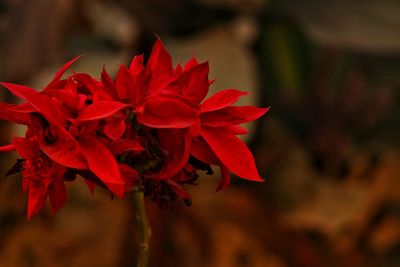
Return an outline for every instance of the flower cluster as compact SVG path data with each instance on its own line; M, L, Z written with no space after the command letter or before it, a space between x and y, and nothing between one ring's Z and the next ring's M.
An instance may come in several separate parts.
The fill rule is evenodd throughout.
M0 119L28 126L25 137L15 137L10 145L0 147L0 151L17 151L20 158L8 173L22 172L23 190L28 193L28 218L40 211L48 199L53 213L65 204L67 197L65 182L75 180L77 176L83 177L92 193L96 185L105 188L120 198L127 192L138 189L144 191L146 196L163 207L178 198L190 204L190 197L181 185L195 183L199 170L212 174L211 164L221 169L221 179L217 191L226 188L230 183L230 173L251 181L264 181L259 175L251 152L237 136L248 132L238 124L254 120L266 113L267 109L250 106L232 106L245 92L233 89L222 90L204 101L212 82L208 78L209 67L207 62L200 63L193 58L183 66L178 65L174 69L171 58L158 38L146 65L142 55L135 56L129 67L121 65L114 81L103 68L100 81L85 73L77 73L62 79L63 74L78 58L71 60L60 69L49 84L40 92L25 86L8 83L1 83L10 93L26 101L19 105L0 103Z

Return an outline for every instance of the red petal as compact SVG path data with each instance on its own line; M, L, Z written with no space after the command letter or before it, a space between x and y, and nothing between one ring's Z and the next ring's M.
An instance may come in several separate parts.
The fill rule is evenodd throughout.
M54 99L54 98L60 101L70 109L74 109L76 107L77 103L76 95L72 94L71 91L63 89L64 90L56 89L52 89L46 88L45 91L44 91L46 95ZM68 80L68 84L73 83L75 85L70 85L72 86L76 86L74 82L70 80ZM29 110L28 108L27 106L27 110Z
M212 165L219 165L221 164L219 160L211 149L209 145L204 141L201 141L197 139L193 139L191 143L191 154L199 160Z
M85 73L74 73L73 78L74 80L82 85L84 89L87 89L87 92L93 94L91 95L96 95L97 91L99 91L99 87L96 81L89 75Z
M13 138L13 144L21 158L26 159L31 159L36 157L41 154L41 153L38 142L33 142L28 140L28 139L20 137L17 137Z
M95 102L84 109L77 119L79 121L84 121L100 119L108 117L114 114L124 108L128 106L127 105L120 102L110 101L104 101L100 100Z
M166 183L170 185L171 189L176 193L179 198L185 200L189 200L190 202L191 198L190 196L183 188L183 187L174 181L172 180L166 180Z
M131 151L143 151L144 149L144 147L139 143L137 139L120 139L118 140L113 142L109 145L111 150L114 155L119 155L126 152Z
M23 103L16 105L6 104L10 106L9 109L9 110L18 112L23 113L30 113L37 112L37 111L31 104L27 103Z
M80 147L76 140L67 132L63 128L59 128L54 126L50 126L49 130L55 138L55 142L49 142L45 140L44 136L40 136L39 142L41 150L46 154L53 160L64 166L77 169L83 169L87 168L86 162Z
M156 173L151 175L152 178L159 179L170 179L181 171L188 161L190 154L190 140L187 129L160 129L158 133L162 150L166 152L167 158L166 156L164 165L162 169Z
M103 87L108 94L114 99L118 99L116 86L115 85L113 81L109 75L106 71L104 65L103 68L101 75L101 80L103 84Z
M226 131L234 135L244 135L250 132L246 129L238 125L229 125L227 126L220 127L222 128Z
M65 118L59 106L53 101L45 95L40 93L33 89L28 87L10 83L0 83L2 85L8 89L12 94L18 97L27 101L50 122L56 125L63 127L65 120Z
M70 66L76 62L82 55L79 56L69 61L60 68L55 75L53 79L53 81L58 81Z
M220 167L221 175L221 180L216 190L216 191L220 191L226 189L230 184L230 175L229 171L225 166L221 165Z
M188 70L193 67L199 64L197 60L195 59L197 58L192 57L185 65L183 69L184 70Z
M17 111L15 109L19 107L21 105L15 105L3 103L0 103L0 119L3 120L11 122L25 125L29 124L30 119L28 115Z
M223 129L216 128L202 127L202 135L211 148L222 163L233 173L242 178L254 181L264 181L259 175L255 163L255 161L252 154L248 148L245 143L235 136L225 132Z
M209 85L208 79L209 67L208 62L204 62L206 63L199 64L193 67L186 71L185 71L183 75L188 75L188 83L186 88L182 91L183 96L194 103L198 104L205 98L208 93Z
M49 199L51 207L53 213L55 213L61 208L65 205L67 198L67 193L64 181L61 177L55 177L53 181L49 187Z
M259 108L252 106L241 106L239 107L235 106L231 106L218 110L201 114L201 120L203 125L211 126L215 127L224 126L228 126L234 124L240 124L251 121L255 120L265 114L270 108Z
M29 188L28 197L28 219L29 219L34 215L38 213L43 207L45 204L47 193L45 189L42 185L37 185L31 184Z
M196 109L193 106L177 97L170 95L160 95L146 98L143 111L137 113L137 118L139 122L147 126L155 128L184 128L188 127L194 123L197 117Z
M90 192L92 193L90 194L94 194L94 193L96 186L96 184L86 179L84 179L84 181L88 187Z
M249 93L241 91L234 89L225 89L215 94L206 100L201 104L201 112L207 112L216 110L224 108L229 106L233 104L242 96L247 94Z
M124 120L124 119L115 118L111 118L107 120L105 125L103 129L104 134L108 136L110 139L115 140L120 139L124 133L126 128L126 124Z
M81 147L82 151L86 158L90 169L114 194L120 197L124 196L125 190L125 184L123 180L120 175L119 167L115 159L108 148L102 143L97 139L91 136L87 135L83 135L79 137L78 141Z
M134 88L134 78L126 67L122 65L120 65L119 71L118 71L116 79L116 87L118 95L121 100L123 100L127 99L132 100Z
M0 152L6 152L15 151L16 149L14 145L12 144L8 144L10 145L0 146Z
M168 52L166 50L164 46L159 37L158 37L156 42L153 47L150 57L148 61L148 65L153 74L153 75L157 76L162 75L166 75L164 74L171 75L172 73L172 59Z
M141 72L144 68L143 64L144 60L144 59L143 55L136 55L132 60L129 69L132 73L137 74L141 73Z

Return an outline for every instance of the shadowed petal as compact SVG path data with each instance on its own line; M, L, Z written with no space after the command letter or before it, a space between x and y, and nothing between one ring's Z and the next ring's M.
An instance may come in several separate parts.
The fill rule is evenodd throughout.
M38 185L32 184L29 186L28 199L28 219L29 219L34 215L38 213L43 207L45 204L47 194L46 190L43 185Z
M197 117L196 109L193 106L177 97L165 95L161 95L147 98L146 99L142 110L137 111L137 118L139 122L147 126L157 128L185 128L193 124Z
M103 129L104 134L107 135L110 139L115 140L120 139L124 133L126 129L126 124L124 120L125 119L111 118L107 120Z
M64 166L77 169L85 169L87 166L84 156L80 147L78 143L65 129L54 126L50 126L48 130L54 138L54 140L46 140L46 137L42 135L39 140L40 147L43 152L53 160Z
M84 121L100 119L108 117L114 114L124 108L128 106L127 105L120 102L110 101L104 101L100 100L95 102L84 109L77 119L79 121Z
M12 94L18 97L27 101L28 102L51 123L59 126L63 127L65 120L64 116L59 106L47 96L38 92L33 89L28 87L10 83L0 83L2 85L8 89Z
M109 145L110 149L114 155L118 155L129 151L143 151L144 149L144 147L139 143L137 139L120 139L113 142Z
M0 119L3 120L11 122L25 125L29 124L30 119L28 115L24 113L14 110L20 106L21 105L15 105L3 103L0 103Z
M231 179L229 170L223 165L220 166L221 176L221 180L216 190L216 192L226 189L230 184Z
M55 213L61 208L65 205L67 198L67 193L63 178L62 180L62 177L55 177L53 181L49 187L49 199L51 208L53 213Z
M211 149L209 145L203 140L201 141L197 139L193 139L191 143L191 154L196 158L206 163L213 165L217 165L221 164L219 160Z
M152 178L161 179L167 179L172 177L179 173L183 168L189 160L190 150L190 140L187 129L160 129L158 132L161 146L164 152L165 150L167 155L163 168L155 174L150 175Z
M115 159L109 149L102 143L94 137L87 135L83 135L79 137L78 141L82 150L82 151L86 158L90 169L114 194L120 197L124 196L125 190L125 184L121 177L118 165Z
M38 142L33 142L28 140L28 139L20 137L16 137L14 138L13 139L13 144L16 150L22 159L31 159L38 156L41 153Z
M208 93L209 85L208 79L209 67L208 62L204 62L206 63L199 64L191 68L182 74L188 76L188 83L182 93L183 96L194 103L198 104L205 98Z
M108 94L114 99L118 99L117 90L115 85L113 81L109 75L106 71L104 65L103 68L101 75L101 79L103 86L103 87Z

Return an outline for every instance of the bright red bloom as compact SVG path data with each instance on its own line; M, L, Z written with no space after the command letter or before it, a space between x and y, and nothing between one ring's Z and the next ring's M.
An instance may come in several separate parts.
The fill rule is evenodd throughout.
M64 79L62 77L66 71L78 58L69 61L58 71L50 83L40 92L28 87L9 83L0 83L14 95L27 102L17 105L0 103L0 119L26 125L28 129L24 138L15 138L11 145L0 147L1 152L17 150L21 158L8 174L18 171L22 172L24 190L28 192L28 218L38 212L49 198L53 213L63 206L67 197L64 182L74 180L77 175L83 176L92 193L96 186L101 186L120 197L135 187L142 187L148 197L162 206L170 207L170 203L177 199L184 199L186 204L190 203L190 197L182 186L195 183L199 176L197 171L207 171L207 175L213 173L210 165L220 166L222 178L217 190L226 188L230 182L230 173L251 181L262 181L250 150L237 136L248 132L240 124L254 120L263 115L268 109L249 106L244 107L232 106L245 93L234 89L224 90L205 100L212 82L208 79L209 67L207 62L200 63L194 58L184 65L173 66L171 57L158 38L146 65L142 56L134 57L129 67L121 66L114 81L103 68L100 82L85 73L76 73Z

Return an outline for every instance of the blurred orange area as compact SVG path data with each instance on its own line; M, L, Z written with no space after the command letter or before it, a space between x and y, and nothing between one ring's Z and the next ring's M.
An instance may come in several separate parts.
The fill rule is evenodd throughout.
M166 267L393 267L400 266L400 43L400 2L393 0L365 1L361 4L355 1L207 0L89 0L35 1L5 0L0 3L0 80L27 84L39 90L62 64L76 55L85 54L73 69L77 72L83 70L99 77L104 63L109 72L115 75L119 64L128 64L131 56L142 52L147 58L157 32L163 39L176 64L195 56L210 63L210 79L216 79L211 88L212 93L229 87L251 92L241 105L271 106L271 111L258 123L245 125L252 133L243 137L254 153L265 183L254 183L234 178L228 190L214 193L219 181L217 167L214 176L201 176L197 185L186 186L194 202L189 208L178 202L172 211L160 209L155 203L147 202L153 233L149 266ZM72 266L121 267L134 266L137 257L139 236L132 196L112 200L110 195L98 188L92 197L83 181L68 185L69 200L66 206L54 216L47 210L28 221L26 217L26 195L22 192L20 176L15 175L0 179L0 267L28 267ZM0 145L8 144L13 136L23 134L22 129L0 122ZM14 154L1 153L0 176L4 175L15 160ZM4 90L0 90L1 100L10 103L17 101Z

